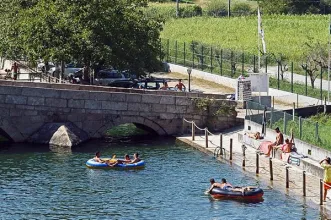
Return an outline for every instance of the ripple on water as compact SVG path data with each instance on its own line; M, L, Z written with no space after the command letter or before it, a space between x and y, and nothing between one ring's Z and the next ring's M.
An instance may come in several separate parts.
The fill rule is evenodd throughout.
M272 190L265 191L264 201L257 203L244 203L236 201L225 200L217 201L204 194L205 189L209 187L209 178L225 178L235 185L256 185L257 181L238 171L234 168L214 160L210 157L193 149L183 146L175 145L173 140L162 139L158 141L147 141L143 144L111 145L99 142L90 142L71 152L56 153L45 151L33 150L20 152L20 148L15 147L15 152L8 150L0 154L0 199L0 219L69 219L213 219L316 219L320 217L318 211L307 207L298 201ZM92 170L85 167L86 160L92 157L96 147L106 156L114 154L122 155L139 151L146 162L146 167L142 170L126 171L104 170Z

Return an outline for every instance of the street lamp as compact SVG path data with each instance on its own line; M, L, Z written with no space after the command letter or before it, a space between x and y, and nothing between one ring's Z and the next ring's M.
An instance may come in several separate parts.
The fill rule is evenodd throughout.
M188 88L189 93L190 91L190 84L191 78L190 78L192 70L192 68L188 68L187 71L189 77Z

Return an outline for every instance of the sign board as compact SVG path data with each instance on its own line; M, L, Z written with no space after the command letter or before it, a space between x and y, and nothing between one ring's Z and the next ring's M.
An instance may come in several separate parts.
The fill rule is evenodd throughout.
M249 73L249 77L246 79L249 79L251 82L251 91L254 92L267 92L268 94L269 88L269 79L268 74L264 73Z
M236 92L235 97L236 100L246 101L251 100L251 81L248 79L242 78L244 77L239 77L237 80Z

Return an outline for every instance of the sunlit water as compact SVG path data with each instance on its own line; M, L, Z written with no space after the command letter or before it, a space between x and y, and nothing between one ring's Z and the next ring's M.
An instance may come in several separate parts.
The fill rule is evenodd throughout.
M203 193L209 186L209 180L212 176L218 180L224 177L234 185L256 185L260 183L227 164L221 163L206 155L189 147L176 144L173 139L160 139L156 140L146 140L142 143L113 144L98 142L90 142L70 152L53 152L48 150L46 146L40 147L24 145L19 145L0 151L0 219L269 219L320 219L318 210L310 208L294 199L273 190L265 190L264 202L254 203L244 203L230 200L216 201ZM132 171L104 170L92 170L85 167L86 160L92 157L95 150L100 150L104 156L110 156L114 153L119 156L129 153L139 152L146 163L145 169Z

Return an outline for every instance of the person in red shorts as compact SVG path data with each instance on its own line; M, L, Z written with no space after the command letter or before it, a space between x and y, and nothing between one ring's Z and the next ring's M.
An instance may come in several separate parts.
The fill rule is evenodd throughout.
M323 178L324 186L324 203L326 200L327 192L331 187L331 159L328 157L326 157L326 158L320 161L320 165L324 168L324 180Z

